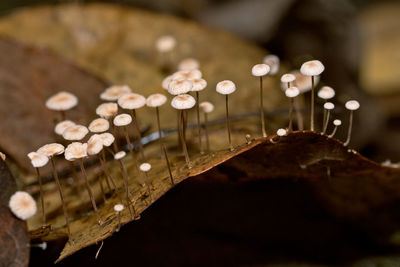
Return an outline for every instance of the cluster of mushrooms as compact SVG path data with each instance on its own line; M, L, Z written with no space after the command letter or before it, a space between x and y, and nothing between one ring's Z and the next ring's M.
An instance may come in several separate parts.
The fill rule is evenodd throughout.
M117 192L116 182L112 176L107 164L106 153L110 154L119 164L121 170L124 189L125 204L128 208L132 219L136 217L135 202L129 189L129 175L122 159L127 155L124 150L119 151L116 136L117 127L123 133L129 151L137 167L148 181L147 173L151 170L151 166L147 161L142 144L139 124L136 110L146 106L155 110L161 154L169 173L171 184L174 185L174 180L162 134L160 122L159 108L167 102L167 95L157 93L146 97L133 92L129 86L114 86L107 88L100 96L101 100L107 101L96 108L96 113L99 117L90 122L89 126L80 125L67 119L67 111L75 107L78 103L78 97L68 92L60 92L47 99L46 108L59 112L62 120L55 125L54 132L69 143L66 147L59 143L46 144L35 151L28 154L29 159L36 170L40 189L41 207L43 226L47 225L40 168L50 163L61 200L69 238L72 241L67 207L64 200L63 189L59 179L54 158L63 155L75 171L75 164L79 164L97 221L101 225L103 221L99 214L93 192L88 180L84 162L85 158L92 156L98 158L102 168L103 175L98 177L104 201L106 197L102 176L109 191ZM177 112L177 125L179 141L188 169L192 166L186 143L186 133L189 110L195 107L197 118L198 143L200 154L210 150L209 138L207 128L208 121L207 116L215 108L211 102L200 102L200 92L207 87L207 82L202 76L197 59L188 58L180 62L177 71L164 79L161 85L172 97L170 104ZM297 125L300 131L304 129L303 120L296 97L301 93L311 90L311 103L310 130L314 131L314 92L320 76L324 69L323 65L318 59L303 63L299 71L294 71L281 76L282 89L290 101L289 116L289 126L277 130L277 136L283 136L293 132L293 112L297 117ZM258 77L260 82L260 108L261 134L263 138L267 137L264 115L263 96L263 78L277 73L279 69L279 58L274 55L269 55L264 58L264 63L255 65L252 69L252 75ZM10 202L10 208L20 219L28 219L36 213L36 206L32 197L23 192L17 192ZM232 152L235 148L232 143L230 126L228 96L236 91L236 84L230 80L224 80L216 84L216 91L225 96L226 112L226 123L229 148ZM317 93L318 97L324 100L324 114L321 134L325 134L335 105L327 101L335 97L335 92L331 87L323 86ZM158 50L168 58L168 54L175 45L175 39L166 36L159 39L156 45ZM350 122L347 139L343 145L348 146L350 141L353 116L353 112L359 108L359 102L351 100L344 105L350 112ZM133 127L139 146L137 155L128 130L129 125ZM120 227L120 214L125 208L121 197L121 201L113 207L118 216L118 231ZM335 127L329 137L333 137L341 123L337 118L333 122ZM21 211L21 203L28 203L31 209ZM150 185L146 182L149 199L153 202ZM77 172L72 174L76 184L78 184ZM202 111L204 118L202 123L200 117ZM126 113L118 113L120 108ZM269 140L273 143L277 141L273 139ZM203 139L205 135L205 145Z

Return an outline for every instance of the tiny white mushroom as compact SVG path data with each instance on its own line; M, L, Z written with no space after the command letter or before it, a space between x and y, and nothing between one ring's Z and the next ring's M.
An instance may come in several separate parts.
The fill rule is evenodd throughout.
M278 56L274 55L271 54L264 57L263 63L267 64L270 68L270 73L271 75L275 75L279 70L280 64L280 60Z
M109 119L117 115L118 111L118 105L115 103L101 103L96 109L96 114L101 117L107 119Z
M328 100L334 97L335 95L335 90L331 87L327 86L323 86L318 92L317 94L319 98L326 100Z
M169 75L171 76L166 76L168 77L164 78L161 85L163 89L168 90L170 82L173 80L172 77L172 75Z
M37 153L45 155L50 158L54 156L62 154L64 151L64 146L60 144L56 143L49 143L51 144L47 144L41 147L37 150Z
M258 77L259 77L260 85L260 116L261 124L262 136L265 137L267 136L265 126L264 112L263 99L263 76L267 75L270 71L270 66L266 64L257 64L253 66L252 71L252 75Z
M117 213L118 217L118 226L116 230L114 231L119 232L121 225L121 217L120 213L124 210L124 205L122 204L118 204L114 205L114 211Z
M126 156L126 152L124 151L120 151L118 152L114 155L114 159L117 160L119 160L125 157Z
M145 182L147 186L147 189L150 200L150 202L154 202L153 201L151 193L150 183L149 178L147 172L149 172L151 169L151 165L148 163L142 163L139 168L145 175L146 180Z
M11 196L9 200L9 204L8 204L10 209L15 216L22 220L26 220L32 217L36 214L37 210L36 202L35 201L32 197L31 195L26 192L22 191L17 191Z
M324 107L324 114L323 127L322 134L325 134L326 132L329 121L330 114L330 110L333 110L335 106L334 104L330 102L326 102L323 107Z
M76 125L73 121L69 120L66 120L62 121L56 124L56 125L54 130L56 134L62 136L63 133L68 127Z
M199 61L193 58L186 58L179 63L178 68L180 70L191 70L198 69L200 66Z
M122 95L126 93L130 93L132 91L130 87L126 85L113 85L113 86L106 88L106 90L100 94L100 99L107 101L116 101Z
M277 135L281 137L287 135L287 131L285 129L281 128L277 130Z
M134 158L133 144L132 143L129 136L127 127L132 121L132 117L128 114L123 113L118 115L114 118L114 125L118 126L119 127L123 127L124 133L128 147L130 151L133 158Z
M58 111L62 112L61 113L62 120L66 119L65 118L65 111L69 110L76 106L78 103L78 98L74 95L70 93L65 91L61 91L47 99L46 103L46 107L51 110Z
M108 133L104 133L100 134L100 138L101 137L103 141L103 145L107 147L111 146L115 140L115 138L112 134L107 132Z
M335 126L333 131L332 132L328 137L332 138L335 134L337 130L338 127L342 124L341 120L337 119L336 118L333 122L334 126Z
M62 135L65 140L73 141L77 141L81 140L87 135L89 131L88 128L82 125L74 125L65 129Z
M156 40L156 48L158 52L164 53L172 51L175 48L176 44L176 38L170 35L165 35L160 37Z
M347 138L344 144L344 146L347 146L349 144L351 137L352 128L353 120L353 113L354 111L359 109L360 105L358 101L354 100L350 100L345 103L345 105L346 109L350 110L350 115L348 133Z
M286 84L288 89L290 87L290 83L294 82L296 80L296 76L295 75L290 73L286 73L281 76L281 81L286 87Z
M146 98L143 96L139 94L135 93L129 93L122 95L118 100L118 104L121 108L129 110L138 109L142 107L146 104Z
M153 94L147 97L146 101L146 105L150 107L158 107L166 103L167 99L167 97L166 96L162 94L156 93L157 94Z
M197 123L198 133L199 145L199 149L201 154L203 154L204 153L202 144L200 116L200 111L199 102L200 104L199 91L205 90L204 89L207 85L207 84L206 80L199 78L198 79L194 79L192 80L193 84L193 86L191 90L195 92L196 100L196 105Z
M168 92L172 95L176 95L185 94L191 90L193 86L193 82L190 80L183 79L181 80L172 80L169 84L168 88Z
M131 206L130 194L131 195L128 184L129 177L125 166L122 160L126 155L126 152L124 151L119 151L114 155L114 159L118 161L119 162L121 171L123 175L123 178L126 196L127 205L129 209L131 217L132 221L133 220L135 216Z
M151 164L147 163L142 163L139 168L140 168L141 171L146 172L150 171L151 169Z
M95 133L101 133L106 131L109 130L110 126L110 125L109 121L103 118L96 118L98 119L94 119L89 125L88 128L90 132Z
M293 120L293 114L294 102L294 98L298 96L300 92L297 87L289 87L289 88L285 90L285 94L290 100L289 117L289 123L288 132L291 133L293 128L292 124Z
M103 139L97 134L93 134L89 139L87 143L87 154L90 155L96 155L100 153L103 148Z
M200 110L204 113L204 128L206 136L206 139L207 151L210 151L209 135L208 130L208 113L211 113L214 109L214 105L211 103L207 101L203 102L202 101L199 105Z
M225 95L226 111L226 123L228 135L228 139L230 150L233 151L234 149L231 140L230 120L229 116L228 99L228 95L232 93L236 90L236 86L232 81L228 80L225 80L218 83L217 83L216 87L216 91L221 94Z
M192 69L194 70L182 70L178 71L173 74L172 75L172 79L175 80L189 80L198 79L202 78L202 73L201 71L197 69Z

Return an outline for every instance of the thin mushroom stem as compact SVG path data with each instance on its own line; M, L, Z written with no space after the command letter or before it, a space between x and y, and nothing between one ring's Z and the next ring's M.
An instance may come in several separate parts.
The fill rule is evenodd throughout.
M130 139L128 132L128 130L126 126L123 126L123 129L126 141L128 145L128 147L133 159L135 158L134 152L133 150L133 146Z
M338 126L336 124L334 128L334 129L330 135L327 137L332 138L334 136L337 130Z
M124 184L126 197L127 205L128 206L132 221L134 218L134 214L132 210L131 202L130 197L131 194L129 190L128 181L128 174L124 164L123 165L122 159L117 160L119 161L120 167L122 171Z
M147 186L147 190L149 195L150 201L150 203L153 203L153 199L152 197L151 190L150 186L149 179L147 172L144 172L146 180L146 182L145 182Z
M111 187L107 177L107 175L105 171L105 168L101 155L99 154L97 155L102 168L103 169L103 173L105 178L106 184L108 188L109 191L111 191Z
M101 163L103 170L104 174L105 172L107 186L108 186L111 191L109 180L110 180L114 188L115 191L117 187L113 178L110 174L108 170L108 168L106 162L106 158L105 151L104 149L100 152L102 153L101 158L99 154L99 159Z
M294 98L290 98L290 102L289 115L289 120L288 133L291 133L293 129L292 122L293 114Z
M187 119L187 115L188 115L186 110L183 110L182 113L182 122L183 120L182 127L183 139L185 142L186 144L186 136L187 124L188 120Z
M66 204L65 205L64 197L58 175L55 165L54 158L52 157L50 157L50 159L53 171L53 175L59 190L60 197L62 204L64 215L66 222L67 229L69 238L72 242L72 237L70 229L69 221Z
M102 225L102 221L99 215L95 200L93 194L92 190L89 183L87 174L83 163L83 159L80 159L79 164L80 162L80 165L81 171L85 179L86 188L88 193L91 200L92 205L96 215L99 225Z
M118 222L118 226L116 230L115 231L115 232L119 232L119 231L121 227L121 217L120 212L117 212Z
M161 127L160 122L159 109L160 108L156 107L157 127L158 125L159 140L161 151L162 154L163 152L166 161L169 174L172 186L173 185L175 184L174 181L172 174L172 173L169 160L167 154L166 149L163 143L162 136Z
M224 96L226 96L226 123L228 134L228 138L230 150L233 151L234 149L231 141L231 137L230 122L229 116L228 99L228 94Z
M180 116L179 124L179 128L178 131L181 139L182 147L184 154L186 163L189 169L190 167L191 169L191 164L187 149L187 148L183 133L183 112L182 110L178 110L178 112Z
M102 195L103 201L106 202L106 196L102 182L101 176L102 175L98 176L98 182L100 186L100 188Z
M350 110L350 114L349 125L347 137L346 142L345 141L344 146L347 146L349 144L351 137L352 130L353 118L353 110Z
M297 125L299 130L304 130L304 126L303 117L300 111L299 102L298 104L298 99L296 99L298 98L294 99L294 108L296 115Z
M315 95L314 97L315 85L315 81L314 76L311 76L312 87L311 96L311 111L310 126L310 130L313 131L314 131L314 99Z
M71 161L69 161L70 167L72 170L72 176L74 181L75 187L75 189L78 195L80 194L80 185L77 173L75 167L74 163Z
M202 143L201 129L200 122L200 115L199 98L199 93L200 92L196 91L196 102L197 120L198 133L199 143L199 149L201 154L204 154Z
M327 112L327 111L324 107L323 119L322 130L322 134L326 133L325 132L324 128L325 129L326 120ZM325 100L325 104L327 101L328 100Z
M324 109L324 121L322 134L325 134L326 132L329 121L330 115L330 110L328 110ZM325 114L326 112L326 116L325 118Z
M39 185L40 195L41 201L42 217L42 222L43 226L46 225L46 219L44 203L44 197L42 185L42 181L40 173L39 168L34 168L36 169Z
M266 131L265 128L264 109L263 104L263 79L261 75L260 77L260 113L261 123L262 133L263 137L267 137Z
M208 131L208 126L207 128L208 122L208 117L207 113L204 113L204 127L206 135L206 139L207 151L210 151L209 134Z
M113 143L113 148L116 153L118 150L118 145L117 141L118 137L116 127L113 123L113 118L115 117L111 117L110 119L109 117L109 124L112 125L111 130L112 133L115 138L114 142Z
M138 124L136 113L137 112L133 109L134 110L130 110L131 115L133 120L133 123L138 135L139 139L139 147L140 153L142 157L142 160L145 161L146 159L144 152L142 141L142 138L139 125Z
M64 121L66 118L66 112L64 110L60 110L61 117L61 121Z

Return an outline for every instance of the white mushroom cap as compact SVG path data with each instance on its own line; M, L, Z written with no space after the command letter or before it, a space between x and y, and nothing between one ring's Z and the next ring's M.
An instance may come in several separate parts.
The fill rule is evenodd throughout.
M294 76L295 74L296 79L294 83L296 87L300 90L300 93L304 93L310 91L312 86L309 77L302 74L298 71L296 70L291 72ZM320 77L321 76L315 76L314 79L315 86L319 83ZM287 87L284 87L284 91L286 88Z
M188 92L192 89L193 84L191 80L172 80L169 85L168 92L173 95L177 95L184 94Z
M333 110L335 106L334 104L330 102L326 102L323 107L325 108L323 109L329 110Z
M146 104L146 98L143 96L139 94L133 93L129 93L122 95L118 100L118 105L124 109L130 110L137 109L138 109L142 107Z
M336 118L333 122L334 125L336 126L340 126L342 124L341 120L337 119Z
M81 140L88 134L89 130L85 126L81 125L73 125L64 130L63 134L62 135L64 139L71 141L76 141Z
M172 77L172 75L170 75L165 78L163 80L161 85L163 89L168 90L170 82L173 80Z
M270 70L270 66L266 64L257 64L252 67L252 75L255 76L259 77L260 76L264 76L268 74Z
M202 73L201 71L197 69L192 69L194 70L184 70L178 71L173 74L172 75L172 79L175 80L189 80L198 79L202 78Z
M360 105L358 101L354 100L349 100L351 101L347 101L345 104L346 109L351 110L355 110L359 109Z
M233 93L236 89L236 85L230 80L225 80L218 83L217 83L216 87L216 91L221 94L226 95Z
M278 56L272 54L270 55L266 55L268 56L264 57L263 63L267 64L270 68L270 74L272 75L276 74L279 70L280 64L280 60Z
M179 63L178 68L180 70L191 70L198 69L200 66L199 61L193 58L186 58Z
M102 137L103 142L103 146L109 147L115 140L115 138L112 134L107 132L108 133L104 133L100 134L101 139Z
M174 49L176 45L176 38L170 35L160 36L156 41L156 47L157 51L162 52L168 52Z
M201 78L196 79L198 78L192 80L193 86L191 90L192 91L202 91L205 87L206 89L207 83L207 81Z
M107 119L108 119L114 116L118 113L118 105L115 103L102 103L104 104L100 104L96 109L96 114L101 117Z
M335 95L335 90L332 88L328 86L323 86L318 92L318 97L325 100L333 98Z
M90 131L91 132L96 133L100 133L104 132L108 130L110 126L109 123L109 121L103 118L99 118L95 119L90 123L88 128Z
M70 144L69 144L65 150L65 158L69 161L73 161L77 159L83 158L87 156L87 143L74 142Z
M69 120L65 120L63 121L62 121L56 124L55 128L54 130L57 135L62 135L65 130L69 127L75 125L75 123L73 121Z
M296 76L294 74L288 73L287 74L283 74L281 77L281 82L283 83L287 83L285 84L292 82L296 80Z
M316 76L321 74L324 70L324 65L318 60L312 60L304 63L302 65L300 69L300 71L303 75L308 76Z
M196 101L191 95L186 94L183 94L176 96L172 99L171 104L172 107L179 110L189 109L193 107L195 105Z
M10 197L9 202L9 207L13 214L17 217L22 220L26 220L32 217L36 214L37 210L36 202L35 201L32 197L31 195L26 192L22 191L17 191Z
M139 168L140 168L141 171L146 172L150 171L151 169L151 164L147 163L142 163Z
M49 143L51 144L47 144L41 147L37 150L37 153L42 154L48 157L51 157L55 155L59 155L63 153L64 151L64 146L58 143Z
M96 134L95 134L91 136L87 143L87 154L90 155L95 155L99 153L103 148L103 140L100 135Z
M167 99L167 97L166 96L162 94L157 93L155 94L151 94L151 95L147 97L146 101L146 105L150 107L157 107L161 106L166 103Z
M124 126L128 125L132 122L132 118L129 114L123 113L118 115L114 118L113 122L115 126Z
M115 86L108 87L100 96L101 99L107 101L116 101L122 95L126 93L130 93L132 91L130 87L126 85L113 85Z
M122 204L118 204L114 205L114 211L119 212L120 212L124 210L124 205Z
M277 130L277 135L280 136L285 136L287 133L286 129L281 128Z
M290 98L293 98L299 95L300 93L300 92L297 87L292 86L285 90L285 95Z
M30 152L27 156L30 158L32 166L36 168L39 168L44 166L48 163L49 159L47 156L36 152Z
M46 107L51 110L62 111L68 110L73 108L74 107L78 104L78 98L74 95L68 92L62 91L50 97L46 102Z
M204 112L205 113L209 113L213 111L214 110L214 106L211 102L205 101L206 102L201 102L199 105L200 110Z
M126 152L124 151L120 151L118 152L114 155L114 159L117 160L119 160L125 157L126 156Z

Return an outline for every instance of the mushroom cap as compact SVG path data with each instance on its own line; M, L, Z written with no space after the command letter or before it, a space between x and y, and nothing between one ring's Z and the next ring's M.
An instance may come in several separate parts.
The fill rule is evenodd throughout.
M360 105L358 101L354 100L350 100L346 102L345 105L346 109L351 110L355 110L359 109Z
M277 130L277 135L280 136L285 136L287 133L286 129L281 128Z
M281 82L284 83L288 83L292 82L296 80L296 76L295 75L290 73L285 73L287 74L283 74L281 77Z
M22 191L17 191L10 197L9 202L9 207L13 214L17 217L22 220L26 220L32 217L36 214L37 210L36 202L35 201L32 197L31 195L26 192Z
M280 60L278 56L272 54L264 57L263 62L263 63L268 65L270 68L270 72L268 72L272 75L276 74L279 70L280 64Z
M55 128L54 130L57 135L62 135L65 130L69 127L75 125L76 125L73 121L69 120L65 120L63 121L62 121L56 124Z
M211 102L205 101L203 103L202 101L199 105L200 110L204 112L205 113L209 113L213 111L214 110L214 106Z
M179 110L189 109L193 107L195 105L196 101L191 95L186 94L183 94L176 96L172 99L171 104L172 107Z
M191 91L201 91L205 89L207 85L207 81L201 78L195 78L197 79L193 79L192 82L193 85Z
M118 152L114 155L114 159L117 160L119 160L125 157L126 156L126 152L124 151L120 151Z
M303 75L308 76L316 76L321 74L324 70L324 65L318 60L312 60L304 63L302 65L300 69L300 71Z
M78 124L69 127L65 129L62 135L65 140L74 141L82 140L88 133L89 132L88 128L82 125L78 125Z
M146 105L150 107L157 107L161 106L166 103L167 99L167 97L165 95L157 93L149 95L146 100Z
M32 166L36 168L39 168L44 166L48 163L49 159L47 156L36 152L31 152L26 155L30 158Z
M107 132L108 133L104 133L100 134L100 138L101 137L103 142L103 146L109 147L115 140L115 138L112 134Z
M124 126L128 125L132 122L132 118L129 114L123 113L118 115L114 118L113 122L115 126Z
M266 64L257 64L252 67L252 75L255 76L260 77L258 76L263 76L267 75L270 71L270 66Z
M146 104L146 98L143 96L139 94L133 93L129 93L122 95L118 100L118 104L121 108L129 110L138 109L142 107Z
M296 80L295 79L294 84L300 91L300 93L304 93L310 91L312 86L311 82L309 77L302 74L298 71L296 70L291 72L294 76L295 74ZM315 76L314 78L314 82L315 86L319 83L320 77L321 76ZM286 89L286 85L283 89L284 90Z
M98 118L96 119L95 119L90 123L88 128L90 132L97 133L101 133L106 131L109 129L110 125L109 126L109 121L103 118Z
M174 49L176 45L176 38L170 35L165 35L163 36L162 36L157 39L155 44L156 46L157 51L162 52L168 52Z
M292 86L285 90L285 95L290 98L293 98L299 95L300 93L299 89L296 87Z
M323 104L324 109L329 110L333 110L335 106L332 102L326 102L325 104L324 102L324 106Z
M236 85L230 80L225 80L218 82L216 86L216 91L221 94L226 95L233 93L236 89Z
M118 113L118 105L115 103L101 103L96 109L96 114L101 117L107 119L108 119L114 116Z
M173 80L172 75L170 75L165 78L163 80L161 85L163 89L168 90L170 82Z
M90 155L95 155L99 153L103 148L103 140L99 134L93 134L89 139L87 143L87 154Z
M169 85L168 90L169 93L173 95L177 95L184 94L188 92L192 89L193 84L191 80L187 80L183 79L181 80L172 80Z
M78 98L74 95L68 92L62 91L61 91L47 99L46 103L46 107L51 110L62 111L68 110L73 108L74 107L78 104Z
M198 79L202 78L202 73L201 71L197 69L192 69L194 70L182 70L178 71L173 74L172 75L172 79L175 80L189 80Z
M37 153L42 154L48 157L52 157L53 156L62 154L64 151L64 146L58 143L49 143L51 144L47 144L41 147L37 150Z
M328 86L323 86L318 92L317 94L319 98L327 100L333 98L335 95L335 90L332 88Z
M147 163L142 163L139 167L141 171L146 172L150 171L151 169L151 164Z
M87 150L88 144L86 143L74 142L70 144L69 144L65 150L65 158L69 161L73 161L77 159L83 158L87 156Z
M130 87L127 85L114 85L105 89L105 91L100 94L100 98L103 100L108 101L116 101L122 95L126 93L130 93L132 91Z
M336 118L333 122L334 125L336 126L340 126L342 124L341 120L337 119Z
M200 66L199 61L193 58L186 58L180 62L178 66L178 70L191 70L198 69Z
M122 204L118 204L114 205L114 211L119 212L120 212L124 210L124 205Z

